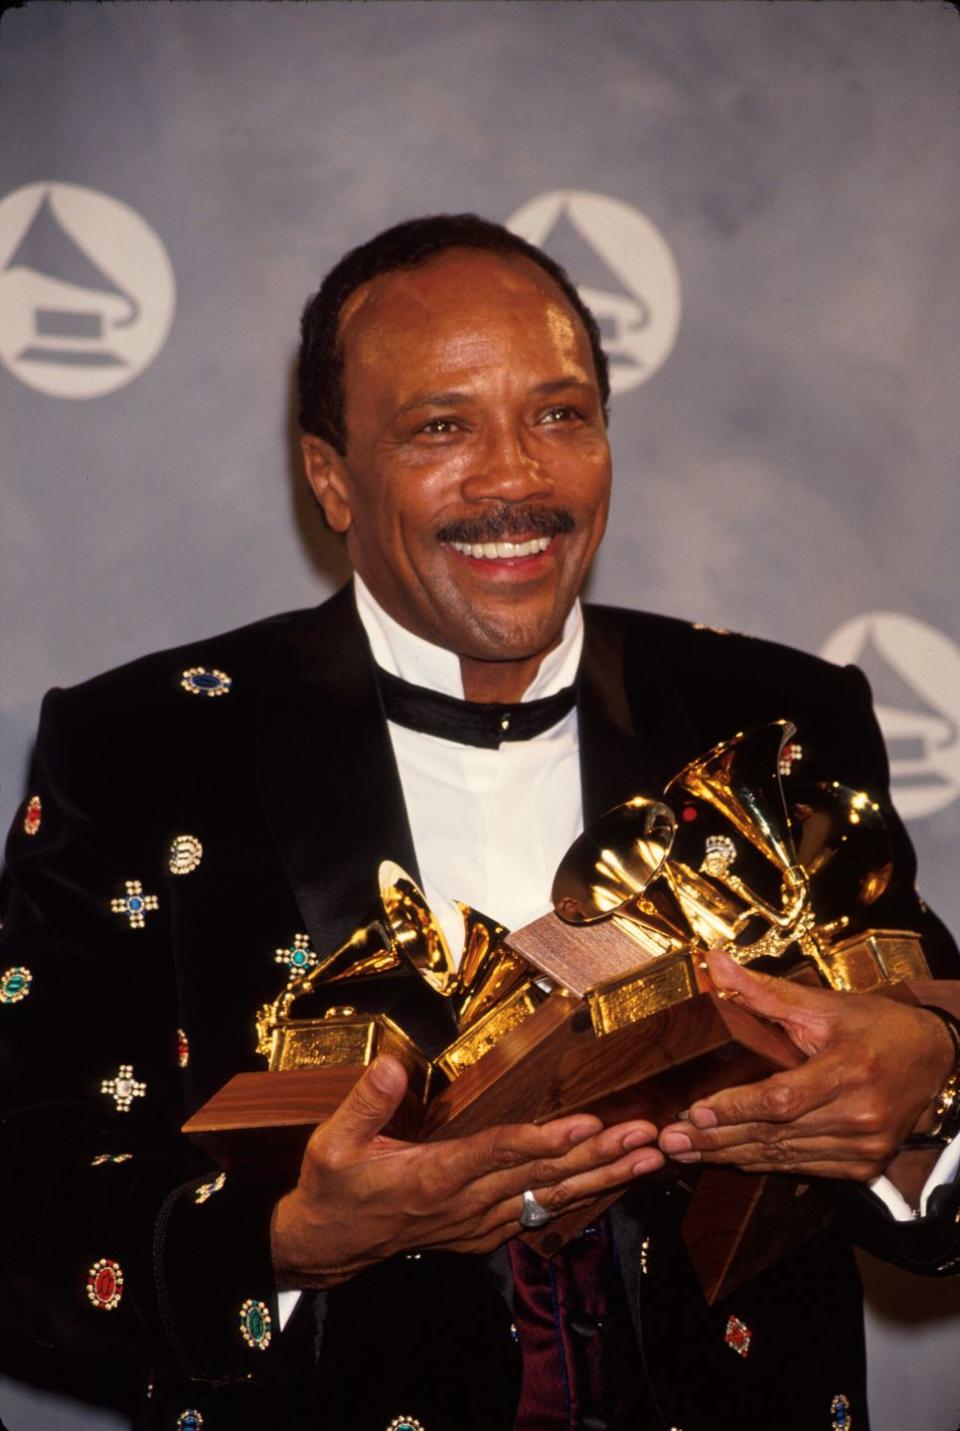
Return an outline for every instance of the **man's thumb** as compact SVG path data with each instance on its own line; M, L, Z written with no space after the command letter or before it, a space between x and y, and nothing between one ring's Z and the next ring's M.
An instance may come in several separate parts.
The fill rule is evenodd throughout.
M325 1140L328 1150L333 1142L341 1149L348 1147L361 1148L370 1142L388 1124L402 1101L407 1089L407 1074L399 1060L387 1053L377 1057L366 1070L325 1125Z
M711 978L720 992L737 995L739 1005L771 1021L787 1024L816 1012L822 990L793 982L786 979L752 971L737 963L732 957L720 950L710 950L706 957Z

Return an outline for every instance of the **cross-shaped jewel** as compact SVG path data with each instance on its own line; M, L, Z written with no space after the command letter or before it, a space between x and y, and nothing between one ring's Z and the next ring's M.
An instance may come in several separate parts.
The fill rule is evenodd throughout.
M133 1065L121 1065L116 1077L102 1081L100 1092L113 1098L118 1112L128 1112L134 1098L145 1097L147 1084L133 1079Z
M290 979L296 979L301 977L318 962L318 955L311 949L308 934L295 934L292 944L288 947L275 950L275 962L287 965Z
M111 899L111 912L128 915L130 928L143 928L145 923L144 914L158 909L158 898L154 895L144 895L141 882L137 880L125 881L126 897Z

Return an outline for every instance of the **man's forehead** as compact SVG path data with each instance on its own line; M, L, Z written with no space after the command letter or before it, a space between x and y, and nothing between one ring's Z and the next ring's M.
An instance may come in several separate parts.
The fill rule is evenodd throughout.
M472 320L509 318L518 301L540 306L551 327L574 338L578 330L587 338L579 319L550 275L523 255L462 248L448 250L415 267L391 270L361 285L343 303L339 325L340 342L346 349L353 338L378 330L381 337L394 322L424 325L434 315L447 320L461 310L469 309Z
M514 354L525 350L524 365L539 368L539 357L552 369L571 369L587 382L594 378L591 347L583 324L554 279L524 256L489 252L481 249L450 249L416 268L391 270L359 288L344 304L341 319L341 346L345 363L345 387L356 396L355 380L391 370L418 385L414 370L423 362L456 372L495 367L501 364L505 341Z

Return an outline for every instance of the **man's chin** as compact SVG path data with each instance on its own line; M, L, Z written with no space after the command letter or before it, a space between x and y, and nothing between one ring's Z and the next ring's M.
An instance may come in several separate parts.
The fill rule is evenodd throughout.
M461 657L475 661L505 663L527 661L545 654L559 643L569 608L558 613L553 610L548 613L524 613L518 609L499 606L488 606L473 611L468 628L462 632L458 653Z

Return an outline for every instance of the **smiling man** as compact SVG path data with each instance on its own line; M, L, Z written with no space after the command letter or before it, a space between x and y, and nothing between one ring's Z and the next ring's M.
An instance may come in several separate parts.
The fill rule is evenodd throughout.
M13 833L1 1033L11 1092L3 1129L5 1218L18 1235L5 1254L9 1302L38 1339L142 1372L142 1427L349 1427L359 1431L549 1431L576 1427L700 1431L866 1427L862 1322L850 1234L921 1272L950 1271L960 1253L953 1152L924 1149L919 1175L899 1151L912 1132L948 1143L957 1046L948 1018L886 1000L781 986L718 959L713 974L746 1004L783 1025L807 1057L796 1071L710 1098L668 1129L578 1116L423 1146L383 1134L406 1089L403 1068L384 1056L310 1140L296 1184L280 1194L213 1168L178 1135L183 1120L237 1071L254 1067L254 1018L293 965L334 949L376 910L378 863L390 858L418 875L455 949L463 936L458 899L514 928L546 911L555 864L586 821L638 792L656 793L684 761L740 729L786 715L800 727L808 779L841 779L883 800L896 845L895 877L876 907L878 925L920 929L935 973L956 977L954 943L913 894L914 855L887 798L886 764L863 677L787 650L656 616L580 606L579 596L605 527L610 485L607 369L595 324L562 270L506 230L467 215L403 223L345 256L304 311L300 380L305 471L328 525L344 538L356 579L327 603L141 661L46 700L30 803ZM683 1251L684 1164L712 1161L833 1179L842 1218L719 1306L706 1307ZM329 1003L387 1012L431 1055L453 1035L448 1006L410 970L334 986ZM577 1207L609 1189L623 1194L612 1213L547 1261L515 1240L522 1225ZM127 798L132 756L137 756L137 801ZM919 1199L916 1218L896 1188Z
M546 653L556 645L603 534L609 501L610 461L604 405L587 331L554 280L525 257L452 248L426 266L390 272L358 287L342 308L339 339L345 356L345 450L311 434L303 438L307 476L333 530L345 533L351 561L376 600L407 630L460 656L465 696L475 700L520 700Z

